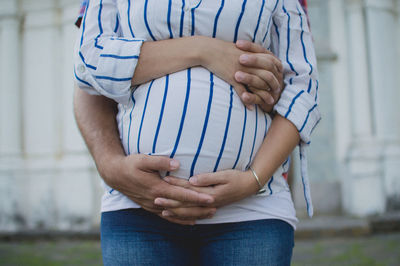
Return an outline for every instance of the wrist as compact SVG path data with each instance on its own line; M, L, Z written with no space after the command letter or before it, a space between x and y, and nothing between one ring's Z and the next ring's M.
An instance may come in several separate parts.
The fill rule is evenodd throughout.
M102 178L106 184L115 189L117 189L117 187L120 181L119 180L122 174L120 170L124 169L123 165L122 165L127 156L123 155L115 155L113 156L104 156L100 159L96 160L96 165L99 173Z
M251 170L247 170L246 172L245 170L246 178L247 176L246 181L247 181L246 186L249 195L255 195L259 192L261 188L259 184L253 174Z
M193 47L196 47L192 50L194 51L194 56L197 63L197 65L204 66L202 67L208 68L209 62L210 53L213 48L211 46L212 43L215 39L209 37L203 36L193 36L194 40L193 38L194 43Z

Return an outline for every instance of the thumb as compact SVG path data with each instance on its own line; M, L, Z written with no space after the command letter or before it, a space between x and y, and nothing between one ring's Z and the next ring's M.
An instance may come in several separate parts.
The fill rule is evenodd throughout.
M168 157L162 156L158 156L146 155L142 154L140 155L136 155L139 156L138 161L138 168L144 171L173 171L178 169L179 167L179 161L176 160Z

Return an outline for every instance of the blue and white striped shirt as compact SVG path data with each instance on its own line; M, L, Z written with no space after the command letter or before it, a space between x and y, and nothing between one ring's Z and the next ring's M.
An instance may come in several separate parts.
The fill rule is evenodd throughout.
M130 85L140 53L141 44L145 41L154 41L193 35L203 35L234 42L239 39L250 40L266 47L279 57L283 63L286 87L275 107L277 112L291 121L298 128L303 143L309 143L311 133L321 117L318 108L318 86L315 54L306 16L297 0L220 0L136 0L90 0L82 24L80 37L77 43L75 66L75 77L80 87L91 93L99 93L119 102L118 122L121 140L127 154L142 153L174 157L181 162L181 169L170 174L187 179L197 173L234 168L244 170L249 166L263 140L272 119L258 108L253 111L246 110L231 86L201 66L168 75L140 85L131 94ZM266 185L269 197L255 196L220 209L210 223L269 218L274 217L286 219L292 224L296 221L287 183L283 176L288 166L287 161L277 171ZM103 211L138 206L119 193L115 191L103 196ZM287 214L270 207L269 201L276 200L273 195L282 198L283 193L287 193L284 201L290 201ZM311 214L312 210L307 181L304 177L307 203Z

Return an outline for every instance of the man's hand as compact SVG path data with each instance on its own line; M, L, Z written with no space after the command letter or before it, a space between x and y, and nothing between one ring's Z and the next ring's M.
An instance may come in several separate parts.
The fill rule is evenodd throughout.
M155 199L159 197L166 198L176 201L183 202L187 205L194 207L187 209L182 217L163 217L170 221L182 224L194 224L195 220L205 218L215 211L215 207L206 207L213 204L214 200L212 196L182 187L169 184L160 178L159 171L174 171L179 167L179 163L175 160L165 157L137 154L126 156L119 156L108 160L108 167L101 167L100 173L108 184L113 188L119 191L146 210L156 214L161 215L163 208L154 204Z
M260 45L244 40L238 40L236 43L236 47L243 51L249 53L243 53L239 58L239 63L251 70L247 72L243 71L237 71L235 74L236 81L246 85L250 92L243 93L241 97L245 104L252 104L257 103L266 112L270 112L278 100L284 88L283 75L283 67L281 61L276 56ZM262 102L258 101L262 98Z
M161 196L189 203L198 208L187 209L193 219L182 219L179 217L162 217L172 222L183 224L192 224L198 219L209 216L210 212L215 212L215 208L205 207L198 207L210 205L208 202L213 197L171 185L162 180L158 172L160 170L170 171L180 166L177 162L167 157L150 156L142 155L134 155L126 156L121 144L115 119L117 111L115 102L103 96L98 96L90 95L81 90L76 87L74 97L74 112L77 123L83 137L95 161L100 174L106 183L124 194L147 210L157 214L161 213L162 209L153 204L155 198Z
M199 45L200 56L199 63L217 76L233 86L234 89L245 105L251 109L254 104L260 105L261 108L270 110L269 106L273 106L275 99L271 96L272 92L268 92L268 90L278 94L281 89L280 75L279 70L283 67L278 59L260 45L249 42L240 41L236 44L218 39L201 36L197 36Z

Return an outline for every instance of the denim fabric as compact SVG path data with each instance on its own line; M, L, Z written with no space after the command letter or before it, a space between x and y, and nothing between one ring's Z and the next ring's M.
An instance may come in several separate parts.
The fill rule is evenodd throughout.
M192 226L184 226L171 223L142 209L129 209L102 213L101 224L101 242L104 266L115 265L205 265L209 266L216 265L241 265L245 266L256 265L278 266L290 264L294 242L294 229L284 221L272 219L233 223L196 225Z

